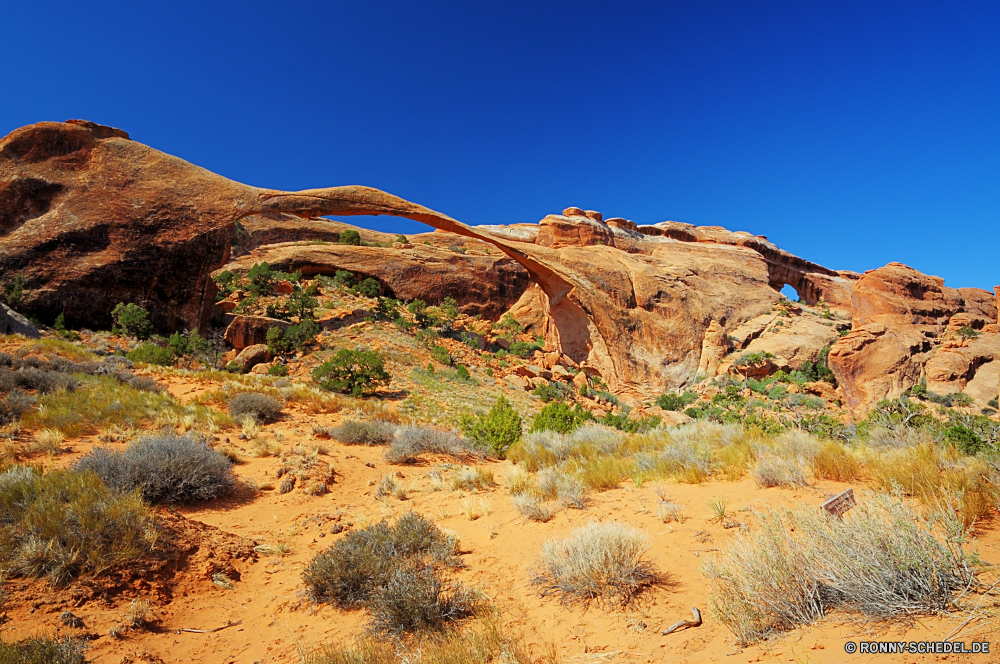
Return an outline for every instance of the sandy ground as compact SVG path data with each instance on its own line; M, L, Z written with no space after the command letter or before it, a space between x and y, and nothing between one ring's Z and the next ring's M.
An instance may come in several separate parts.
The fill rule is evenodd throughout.
M340 416L292 414L267 430L282 434L286 451L298 443L327 445L329 453L322 458L336 470L336 481L327 495L314 497L297 490L281 496L277 489L176 511L184 517L256 543L287 543L292 547L289 556L227 561L234 571L235 591L218 587L210 580L213 553L209 545L164 587L159 583L137 583L135 590L78 606L35 583L42 602L22 601L8 611L9 619L1 628L6 640L51 631L92 635L90 658L99 663L157 662L268 663L301 661L300 653L324 642L349 640L364 629L365 615L308 603L300 576L310 558L345 535L330 533L335 526L358 527L414 510L459 535L464 566L458 578L485 591L502 611L507 623L538 650L553 642L563 662L784 662L807 663L860 662L1000 661L1000 637L996 620L964 622L970 614L914 617L909 623L867 624L836 615L758 646L741 650L708 609L708 585L700 566L736 532L710 522L709 500L726 496L737 511L736 521L747 521L747 508L819 503L848 486L824 481L804 489L758 489L750 478L737 482L711 481L698 485L665 483L667 498L683 506L684 522L662 523L655 513L658 499L651 483L637 489L624 482L619 489L597 494L585 510L562 510L548 523L532 523L515 511L502 483L510 462L486 463L501 485L483 494L436 489L429 474L436 471L448 478L460 463L451 458L429 458L414 466L389 466L378 448L352 447L311 438L314 424L334 424ZM540 598L530 582L530 570L543 542L592 520L628 522L645 530L651 541L649 556L668 579L626 611L564 606L555 598ZM961 626L957 640L992 640L993 655L847 655L845 642L864 640L940 640ZM156 625L151 631L132 631L119 641L107 634L135 595L152 600ZM281 461L273 457L248 460L235 468L238 474L261 485L273 482ZM992 522L980 526L978 545L983 561L1000 563L1000 537ZM409 489L408 500L374 500L374 484L388 472ZM662 629L690 615L695 605L705 617L703 626L662 636ZM65 465L94 446L95 440L68 440L71 453L53 458L54 465ZM170 391L184 400L201 393L205 387L174 380ZM59 615L69 607L86 625L73 630L61 624ZM470 504L481 516L471 521L465 514ZM200 633L179 630L211 630L234 623L219 631Z

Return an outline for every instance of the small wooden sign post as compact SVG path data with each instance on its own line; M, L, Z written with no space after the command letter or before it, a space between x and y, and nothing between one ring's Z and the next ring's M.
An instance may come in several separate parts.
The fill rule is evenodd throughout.
M839 518L856 505L853 488L850 488L845 491L831 498L820 506L830 514Z

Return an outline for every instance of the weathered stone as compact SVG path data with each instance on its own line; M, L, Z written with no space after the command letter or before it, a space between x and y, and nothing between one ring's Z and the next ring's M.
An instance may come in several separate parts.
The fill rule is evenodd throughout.
M40 335L36 327L22 315L12 310L4 304L0 303L0 335L13 334L19 334L29 338L39 339Z
M519 389L527 389L531 386L528 380L520 376L512 374L505 377L504 380L509 386Z
M271 356L266 345L260 344L249 346L242 350L234 360L240 366L243 373L246 373L259 364L269 361Z
M268 331L275 327L285 330L292 326L291 322L271 318L255 316L236 316L225 332L225 340L236 349L242 349L255 345L266 344Z

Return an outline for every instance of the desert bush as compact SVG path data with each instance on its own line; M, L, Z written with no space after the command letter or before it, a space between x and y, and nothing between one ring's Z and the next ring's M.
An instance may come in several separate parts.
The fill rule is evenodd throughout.
M28 576L47 576L52 583L58 585L84 572L98 572L140 557L150 551L158 535L153 518L137 493L115 493L105 486L95 473L72 470L59 470L45 473L23 466L16 466L0 474L0 565L13 573Z
M594 490L600 492L618 488L621 482L632 473L634 466L632 461L608 456L599 456L583 460L574 465L574 468L585 485Z
M367 278L362 281L350 289L357 295L373 298L377 297L381 291L381 287L378 281L372 278Z
M443 365L451 365L454 361L452 357L445 347L435 344L431 344L428 348L433 359Z
M365 445L370 446L390 444L394 438L396 427L390 423L380 420L376 420L365 422L352 420L348 420L335 427L326 429L325 433L331 437L347 445Z
M370 350L353 350L341 349L336 355L313 370L312 377L323 389L349 394L356 397L372 392L379 386L390 384L391 377L384 367L384 359L381 354Z
M142 438L122 452L100 447L94 449L75 464L76 470L93 472L109 487L120 492L139 492L145 500L151 503L190 503L211 500L231 494L236 489L236 479L230 462L224 455L189 437L161 433Z
M481 602L478 593L460 584L443 580L432 567L411 563L395 570L385 585L376 589L367 605L372 619L371 623L374 631L388 634L408 633L441 629L449 623L474 615Z
M394 437L385 453L386 460L395 464L415 462L421 454L426 452L462 456L470 452L470 447L464 439L450 431L415 425L397 427Z
M269 353L274 356L279 356L283 354L292 352L295 347L293 341L287 338L283 329L276 326L268 330L266 337L266 343Z
M591 522L573 531L567 539L552 539L543 544L541 556L533 571L533 583L539 587L542 595L558 594L563 603L581 602L585 604L594 601L602 605L626 606L640 591L660 583L661 577L654 565L643 557L649 546L648 536L628 524Z
M576 404L572 408L565 403L561 402L550 403L543 407L533 420L529 433L539 431L555 431L561 433L570 433L582 426L585 421L593 419L591 412Z
M16 421L34 405L35 398L20 390L13 390L6 395L0 402L0 425L11 423Z
M260 422L273 421L279 417L284 406L280 400L258 392L240 392L228 400L228 413L235 418L248 415L252 416Z
M464 467L456 471L452 479L452 487L456 490L486 490L492 487L496 484L493 472L483 467L475 466L477 467Z
M131 337L143 340L148 338L152 329L148 311L138 305L130 303L129 304L119 303L112 311L113 326L112 330L114 334Z
M681 394L671 393L666 393L659 396L656 400L656 405L664 410L673 411L682 411L693 403L698 400L698 394L689 390Z
M555 510L541 499L542 498L527 492L512 495L512 502L516 510L524 516L531 520L544 523L550 520L555 515Z
M922 514L896 496L875 494L839 520L811 507L759 514L759 525L749 533L737 533L726 551L705 564L704 571L711 580L711 608L743 646L818 619L834 608L876 619L888 619L902 615L947 610L955 592L974 580L968 555L962 549L966 531L950 508Z
M36 636L27 638L14 642L0 641L0 664L86 664L86 660L84 655L87 645L85 641L67 637L56 637Z
M140 345L136 348L126 354L127 358L134 362L150 364L162 366L173 366L177 356L172 348L161 346L148 342Z
M274 364L268 369L267 374L269 376L282 377L286 377L288 374L288 366L284 364Z
M348 245L355 245L360 246L361 242L360 232L354 230L345 230L339 234L338 243Z
M64 373L57 371L41 369L29 366L22 366L13 374L15 385L27 390L34 390L43 395L65 389L75 389L77 382L71 377Z
M409 512L392 525L384 522L358 530L352 530L346 537L312 559L303 574L305 585L314 601L331 603L342 608L366 607L371 614L373 627L379 631L398 632L443 627L446 622L469 615L475 606L474 597L462 585L441 579L442 568L461 564L455 554L456 542L424 517Z
M852 482L861 476L861 463L855 455L842 444L832 441L826 441L814 457L813 462L813 472L816 478L842 482Z
M751 468L751 472L758 486L762 488L797 485L803 486L807 484L805 473L805 466L801 459L794 456L786 457L774 452L767 451L758 454L756 462Z
M522 421L520 416L507 399L501 395L488 413L475 416L464 414L461 419L461 428L466 437L473 441L476 447L486 450L500 458L504 458L506 452L521 436Z

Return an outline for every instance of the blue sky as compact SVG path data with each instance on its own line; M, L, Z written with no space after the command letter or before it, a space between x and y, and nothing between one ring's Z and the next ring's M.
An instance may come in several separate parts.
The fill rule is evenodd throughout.
M1000 3L972 2L606 2L539 3L247 2L107 3L5 2L0 58L0 135L34 121L82 118L126 129L135 139L247 184L288 189L354 184L379 187L472 224L530 222L572 205L648 223L669 219L765 234L783 248L832 268L864 271L895 260L945 278L948 285L988 288L999 283L1000 185ZM414 233L420 224L378 217L362 225Z

